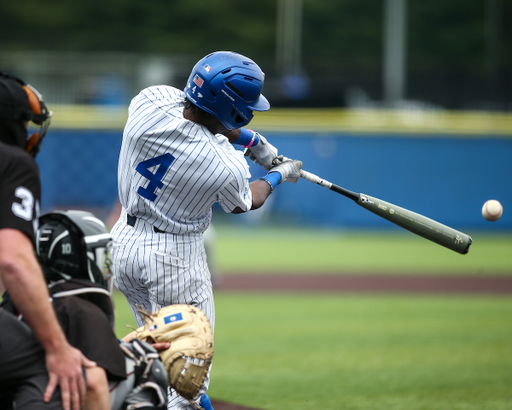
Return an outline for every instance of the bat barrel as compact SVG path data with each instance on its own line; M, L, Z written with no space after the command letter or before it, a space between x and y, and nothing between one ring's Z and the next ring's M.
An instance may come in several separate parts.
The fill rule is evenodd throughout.
M399 226L427 239L461 254L467 254L473 239L466 234L456 230L424 216L398 206L364 194L360 194L357 204L383 218Z

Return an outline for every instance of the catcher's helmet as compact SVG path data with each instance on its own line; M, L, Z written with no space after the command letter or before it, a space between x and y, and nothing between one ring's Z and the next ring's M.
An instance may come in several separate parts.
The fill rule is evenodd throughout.
M47 132L52 116L52 112L48 110L45 104L43 96L33 87L17 77L5 72L0 71L0 141L10 145L17 145L24 149L34 157L39 153L41 143ZM39 126L39 131L27 136L27 130L25 122L31 122Z
M229 130L239 128L248 124L253 119L253 111L267 111L270 107L269 101L261 94L264 82L264 74L256 63L250 59L234 52L220 51L208 55L196 63L191 72L184 91L189 101L198 107L214 116Z
M102 286L112 292L112 275L110 271L110 255L109 251L112 241L111 236L103 222L98 219L90 212L74 210L69 211L58 211L46 214L40 217L39 221L40 225L36 237L36 250L46 278L48 282L63 279L85 279Z

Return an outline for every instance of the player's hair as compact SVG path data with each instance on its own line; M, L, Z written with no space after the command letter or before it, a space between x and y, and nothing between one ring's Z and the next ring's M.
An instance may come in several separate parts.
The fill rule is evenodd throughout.
M208 113L192 103L188 98L184 98L185 105L184 109L189 110L195 115L198 116L205 116L205 118L211 117L211 114Z

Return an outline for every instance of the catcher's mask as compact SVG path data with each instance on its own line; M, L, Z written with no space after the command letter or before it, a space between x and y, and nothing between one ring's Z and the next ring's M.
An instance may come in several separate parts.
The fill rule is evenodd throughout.
M110 248L113 240L104 223L89 212L74 210L58 211L46 214L39 218L39 227L36 237L36 250L46 278L50 282L63 279L85 279L102 286L111 292L113 284L113 278L110 269Z
M50 125L52 114L47 108L43 97L36 89L19 78L8 73L0 71L0 140L9 145L16 145L26 150L31 156L35 158L39 151L42 142ZM27 134L27 126L29 122L35 123L39 127L38 131L31 134Z
M218 51L208 55L195 64L191 72L184 91L188 100L195 105L218 119L226 128L230 130L242 127L248 124L253 118L253 111L267 111L270 107L269 101L261 94L264 83L265 75L257 64L249 58L234 52L224 51Z

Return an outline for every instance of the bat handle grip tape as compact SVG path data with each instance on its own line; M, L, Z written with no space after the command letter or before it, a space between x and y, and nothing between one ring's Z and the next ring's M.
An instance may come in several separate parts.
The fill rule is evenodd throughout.
M328 181L322 179L316 175L304 170L300 170L301 178L302 178L311 182L315 184L317 184L327 188L330 189L332 185L333 184Z

